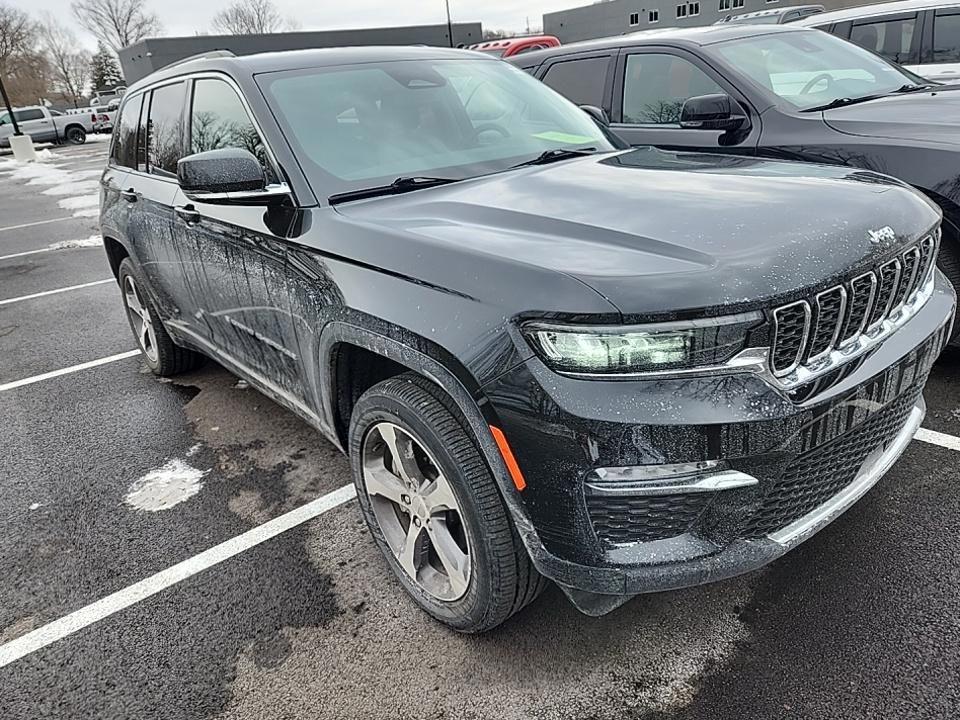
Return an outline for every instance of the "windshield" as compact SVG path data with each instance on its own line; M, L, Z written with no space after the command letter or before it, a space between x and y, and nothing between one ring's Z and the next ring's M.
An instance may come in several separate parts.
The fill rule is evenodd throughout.
M615 149L590 117L574 105L514 66L498 61L471 59L401 61L271 73L257 78L316 191L327 195L389 183L400 177L427 176L461 179L501 171L553 149Z
M771 34L719 43L715 46L718 53L731 65L774 93L795 108L803 110L822 106L843 98L853 99L891 93L904 86L924 82L920 78L853 44L821 31L802 31Z

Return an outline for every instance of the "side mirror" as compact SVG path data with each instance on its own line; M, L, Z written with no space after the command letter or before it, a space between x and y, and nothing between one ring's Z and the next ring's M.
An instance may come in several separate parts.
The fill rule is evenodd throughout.
M710 130L731 131L741 128L747 121L747 117L743 113L739 106L728 94L712 94L693 97L686 100L682 107L680 121L681 128Z
M610 122L608 115L604 110L598 107L590 105L579 105L580 109L586 113L599 125L604 128L609 126Z
M189 155L179 160L177 166L177 174L179 186L188 198L202 202L219 203L269 204L281 196L289 195L289 190L284 186L268 186L264 170L259 160L249 151L237 148L224 148Z

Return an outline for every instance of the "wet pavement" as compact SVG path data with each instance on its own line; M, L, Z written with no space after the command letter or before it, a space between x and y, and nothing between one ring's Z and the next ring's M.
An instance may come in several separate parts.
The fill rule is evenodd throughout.
M413 608L390 577L351 502L336 507L0 668L0 719L42 718L576 718L945 718L960 714L960 555L952 540L960 534L960 452L916 441L883 481L848 513L810 541L761 572L706 587L640 597L599 620L578 614L555 587L502 627L482 637L456 636ZM5 644L350 483L347 461L315 431L213 363L169 383L152 377L137 357L131 357L0 392L0 646ZM134 349L115 283L108 282L27 299L23 296L111 279L103 248L81 244L97 231L88 179L104 160L106 143L51 150L45 168L25 173L0 159L0 385ZM960 437L960 355L939 362L926 392L927 428ZM163 485L175 467L184 485ZM74 247L49 249L68 240Z

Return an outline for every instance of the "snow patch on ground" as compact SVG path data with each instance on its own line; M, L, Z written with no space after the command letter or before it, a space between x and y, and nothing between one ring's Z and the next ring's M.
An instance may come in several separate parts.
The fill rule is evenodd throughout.
M79 195L98 191L99 183L95 180L81 180L79 181L74 181L58 184L41 192L45 195L63 196L64 195Z
M51 250L58 250L80 248L97 247L101 246L103 242L100 235L91 235L90 237L83 239L70 240L53 243L47 247Z
M78 210L90 208L97 208L99 204L99 195L93 194L66 198L58 201L58 206L63 209L72 210Z
M124 499L125 504L137 510L152 512L167 510L197 495L203 487L202 478L210 471L196 469L178 457L169 461L161 467L148 473L131 484Z
M99 214L99 206L95 207L87 208L73 212L73 217L97 217Z

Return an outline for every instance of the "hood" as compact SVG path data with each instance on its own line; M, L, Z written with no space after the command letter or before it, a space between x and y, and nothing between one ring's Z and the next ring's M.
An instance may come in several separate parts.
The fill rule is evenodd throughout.
M589 285L627 315L668 314L683 309L729 306L745 307L824 283L891 251L891 246L871 243L870 232L890 226L896 235L895 245L914 239L937 223L939 211L923 197L892 178L857 169L706 154L676 153L646 148L526 168L407 194L340 205L336 209L354 221L383 226L384 231L401 233L415 243L458 248L467 264L471 254L562 273ZM490 293L497 292L497 277L488 278Z
M921 141L960 146L960 87L946 86L937 90L888 96L857 104L832 109L823 112L824 121L837 131L852 135L913 141Z

